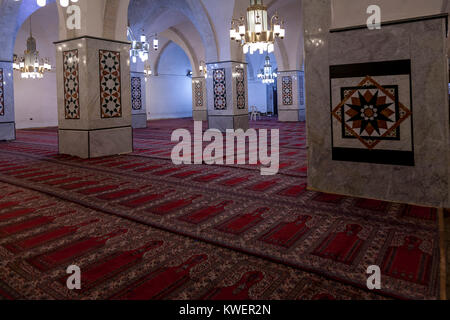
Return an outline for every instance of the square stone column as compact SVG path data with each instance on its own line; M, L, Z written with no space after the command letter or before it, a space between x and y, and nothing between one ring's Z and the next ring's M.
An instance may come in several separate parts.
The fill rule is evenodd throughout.
M113 41L85 36L78 38L55 43L57 51L56 57L59 129L59 153L86 158L92 158L133 152L132 136L131 91L129 55L130 44L126 42Z
M207 97L206 88L206 81L205 77L192 77L192 95L193 103L193 117L194 121L208 121L207 112L207 106L206 95Z
M0 141L4 141L15 140L15 127L14 104L14 96L13 75L12 62L6 62L0 61Z
M249 126L248 101L247 72L247 64L236 62L219 62L208 65L208 76L206 81L207 87L207 96L208 116L209 128L218 129L222 131L229 129L239 129L248 130Z
M277 84L278 90L278 106L279 104L278 113L279 121L284 122L290 122L305 121L306 119L304 87L304 72L296 70L297 71L279 71Z
M146 81L145 74L140 72L131 72L131 95L132 117L132 128L147 128L147 122L146 99Z

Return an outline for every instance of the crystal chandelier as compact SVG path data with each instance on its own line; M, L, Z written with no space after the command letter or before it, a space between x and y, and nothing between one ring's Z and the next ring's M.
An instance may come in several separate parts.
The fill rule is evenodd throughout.
M43 78L45 72L52 69L48 58L43 59L39 59L39 53L36 49L36 40L32 37L31 20L30 16L30 36L27 41L27 50L24 51L24 57L19 57L14 54L13 63L13 69L17 71L21 72L21 77L25 79L39 79Z
M263 84L265 84L269 85L274 83L276 78L277 78L277 73L272 71L272 67L269 56L266 56L265 60L265 64L263 69L261 69L258 75L258 79L261 79Z
M70 1L77 4L78 0L60 0L59 2L62 7L66 7L68 6ZM47 3L47 0L37 0L36 2L39 7L45 7ZM14 1L18 1L20 0L16 0Z
M128 38L131 42L131 46L130 55L133 63L136 63L138 56L142 62L146 62L149 58L150 44L147 40L147 36L143 33L142 34L139 41L137 41L130 27L127 27L127 34ZM150 37L154 37L153 42L153 48L156 52L159 47L159 41L156 33Z
M231 40L235 40L243 46L244 55L248 53L252 54L257 51L261 54L267 51L269 53L274 52L274 42L276 38L284 39L286 31L285 32L284 23L279 17L277 13L270 19L270 26L268 16L267 7L263 4L263 0L250 0L250 6L247 10L247 20L243 16L238 20L232 18L230 33Z

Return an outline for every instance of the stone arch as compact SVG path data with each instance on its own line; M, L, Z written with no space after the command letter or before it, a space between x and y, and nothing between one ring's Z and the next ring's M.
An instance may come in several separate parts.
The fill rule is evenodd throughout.
M153 65L154 74L156 77L159 73L159 71L160 61L163 54L167 48L171 43L174 43L180 47L189 59L192 69L194 69L196 62L195 54L194 56L191 52L187 51L186 48L185 48L176 41L171 39L169 39L162 47L157 56ZM195 71L193 70L193 75L195 78L196 74Z
M196 28L200 35L205 49L206 61L217 61L218 59L217 40L209 17L205 9L200 1L190 0L138 0L131 0L129 4L128 13L129 20L134 22L132 28L136 30L141 29L145 22L158 16L167 10L175 10L180 12L186 16Z
M195 53L193 49L185 37L175 28L172 27L170 28L161 34L181 47L188 57L190 61L193 70L193 76L195 77L199 76L199 63Z
M104 28L103 32L104 38L120 40L127 41L126 35L127 35L126 29L128 17L128 9L130 0L106 0L105 5L104 24Z
M21 1L3 1L0 8L0 61L12 61L14 53L15 40L18 32L23 23L27 20L30 15L40 9L35 0L23 0ZM48 3L52 3L56 0L49 0ZM58 17L60 22L62 20Z

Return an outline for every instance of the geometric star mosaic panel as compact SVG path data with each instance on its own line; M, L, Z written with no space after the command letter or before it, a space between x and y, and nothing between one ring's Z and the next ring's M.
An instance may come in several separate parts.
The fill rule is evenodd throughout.
M63 52L63 66L64 88L64 97L65 115L65 119L80 119L80 109L79 86L79 69L78 50L72 50Z
M215 69L213 72L214 95L214 109L217 110L226 110L227 108L226 89L226 78L225 69L221 68L222 69Z
M242 68L236 68L237 78L236 77L237 95L237 109L245 109L246 105L246 101L245 82L245 76L244 69Z
M142 100L141 85L142 87L141 78L139 77L132 77L131 80L131 85L132 105L132 109L135 110L141 110L142 108Z
M383 62L331 67L331 100L333 159L341 161L363 162L414 166L412 113L410 63L409 59L395 62Z
M3 73L3 69L0 69L0 116L4 116L5 112L4 98L4 94Z
M194 86L195 103L196 107L203 107L203 83L200 81L195 81Z
M116 52L107 50L99 50L99 60L100 82L101 118L115 118L122 117L121 92L121 79L120 56L120 52Z
M282 79L282 97L283 105L293 105L293 86L292 77L290 76L283 76Z

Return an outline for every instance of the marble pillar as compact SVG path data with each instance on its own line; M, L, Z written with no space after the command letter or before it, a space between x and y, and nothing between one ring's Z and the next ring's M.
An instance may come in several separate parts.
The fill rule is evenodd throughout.
M144 73L140 72L131 72L131 95L132 117L132 128L147 128L147 122L146 99L146 78Z
M305 121L306 115L304 89L304 72L296 70L297 71L279 71L278 74L277 86L278 98L278 117L280 122L292 122Z
M446 36L446 18L437 16L384 23L379 31L360 27L330 31L331 21L331 9L329 0L305 0L303 4L306 59L306 85L308 156L308 188L325 192L434 207L450 207L450 138L448 88L448 66Z
M9 141L15 139L15 126L14 103L14 86L13 75L12 62L5 61L0 61L0 141Z
M92 158L133 152L132 133L131 90L129 56L130 43L83 36L75 39L62 41L56 43L58 115L59 121L59 153L86 158Z
M206 80L207 88L207 97L208 119L209 127L223 131L230 129L241 129L245 131L249 129L248 98L247 75L247 67L246 63L232 62L220 62L208 65L208 76Z
M205 77L192 77L192 91L193 117L194 121L208 121L207 103L206 96L207 96L206 89L206 81Z

